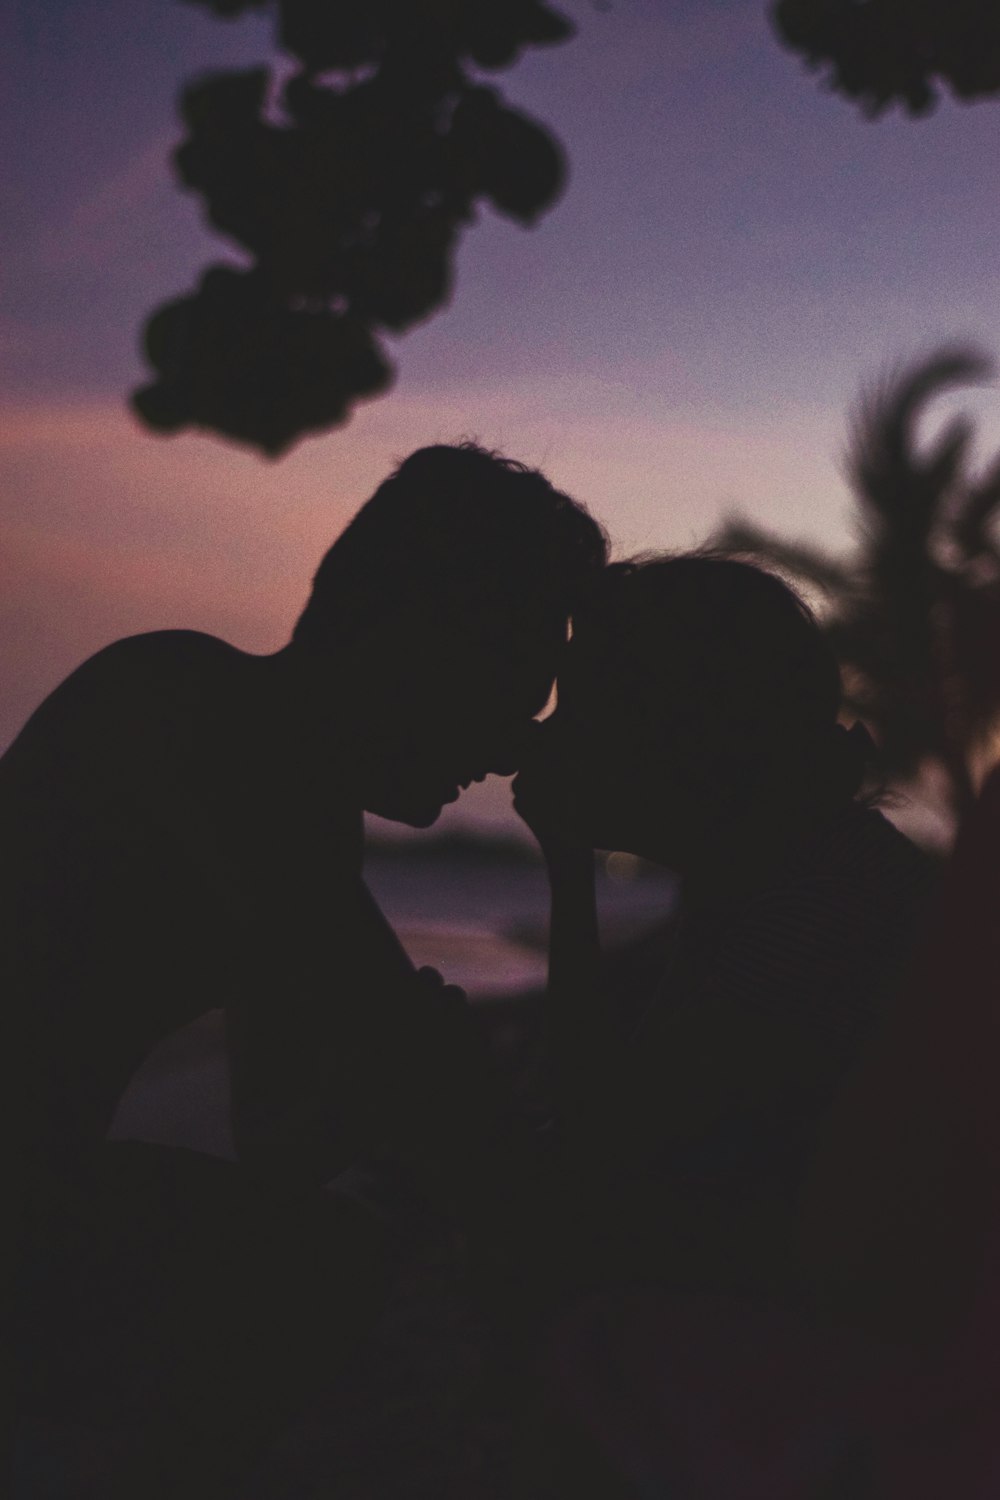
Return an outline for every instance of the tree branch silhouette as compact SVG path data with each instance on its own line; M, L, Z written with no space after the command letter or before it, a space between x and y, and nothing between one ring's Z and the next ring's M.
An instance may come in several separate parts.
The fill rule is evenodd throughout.
M201 196L209 223L243 251L248 265L211 265L194 291L157 309L146 323L145 349L155 377L133 394L133 406L144 423L164 433L198 425L277 457L303 435L346 422L357 402L388 390L394 373L383 335L403 333L448 304L458 244L484 204L529 227L557 200L565 180L565 156L551 133L481 81L482 71L509 68L527 48L566 41L573 25L542 0L188 0L226 19L265 9L274 15L277 46L297 67L277 96L271 68L213 74L190 83L180 101L187 135L174 157L181 184ZM993 0L771 0L770 13L778 38L872 117L896 103L916 116L932 109L943 86L964 100L1000 94L1000 9Z
M959 99L969 101L1000 94L1000 9L993 0L776 0L770 13L781 42L803 56L811 69L825 71L831 88L857 102L870 118L897 104L913 116L930 113L946 87Z
M386 390L394 372L379 336L408 330L446 304L452 291L456 246L484 203L528 227L557 200L565 179L562 149L545 128L508 104L472 70L508 68L527 47L564 41L573 27L541 0L200 0L188 0L229 18L264 6L275 10L278 45L300 65L272 104L273 77L267 68L212 74L187 86L180 104L187 135L173 158L182 184L202 197L209 222L250 256L249 267L210 266L195 292L156 310L145 327L145 348L156 378L133 395L134 409L150 427L168 433L195 424L278 456L305 433L342 424L357 401Z

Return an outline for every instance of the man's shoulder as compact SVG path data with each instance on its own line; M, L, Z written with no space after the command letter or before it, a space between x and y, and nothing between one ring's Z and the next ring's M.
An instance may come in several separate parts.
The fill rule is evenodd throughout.
M219 639L196 631L170 630L140 634L120 639L99 650L76 667L43 701L35 717L45 717L84 703L90 711L117 703L126 711L130 704L147 700L171 681L191 680L201 675L221 673L241 659L243 653Z
M57 760L64 773L69 760L86 760L90 749L104 758L114 744L157 733L157 724L183 717L186 706L199 699L209 702L243 654L219 639L194 631L157 631L120 639L99 650L74 669L36 708L3 758L5 781L19 772L43 774L50 758Z
M242 658L244 653L221 639L199 631L174 629L142 633L122 638L101 649L83 662L66 680L68 682L81 675L93 676L99 673L115 672L132 668L144 670L154 665L168 671L173 665L181 669L232 663Z

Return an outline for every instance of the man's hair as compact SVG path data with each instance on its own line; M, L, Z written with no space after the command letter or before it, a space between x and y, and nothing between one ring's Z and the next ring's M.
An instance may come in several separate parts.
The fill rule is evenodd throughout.
M354 636L376 621L428 619L471 632L490 632L512 618L549 620L570 615L577 598L607 562L608 543L603 530L581 505L554 488L541 473L470 443L422 448L409 456L364 505L324 557L315 576L311 596L294 630L295 642L320 648Z

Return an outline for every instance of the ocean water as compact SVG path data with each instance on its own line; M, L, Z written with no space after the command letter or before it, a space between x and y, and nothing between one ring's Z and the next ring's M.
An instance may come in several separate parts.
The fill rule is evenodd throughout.
M508 850L494 856L474 845L451 852L416 842L375 848L366 862L366 880L415 964L436 967L448 982L462 986L474 1003L540 989L545 981L548 892L543 866ZM229 1121L229 1084L222 1012L212 1012L163 1042L136 1073L118 1111L111 1136L185 1146L227 1157L235 1156ZM642 872L627 857L615 856L598 868L598 901L605 944L612 947L642 932L669 914L675 894L672 879L665 873Z
M488 859L471 851L444 857L405 848L379 849L370 856L366 866L368 884L415 962L438 968L449 982L462 986L473 999L493 995L507 995L543 985L545 978L548 906L548 887L543 865L511 858ZM668 915L674 898L674 883L666 873L643 872L625 855L598 864L597 886L603 938L608 945L617 945Z

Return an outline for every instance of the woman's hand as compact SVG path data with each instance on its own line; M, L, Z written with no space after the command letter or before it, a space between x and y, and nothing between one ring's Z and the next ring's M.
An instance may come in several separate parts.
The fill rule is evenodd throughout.
M582 776L562 726L554 717L541 726L530 755L514 783L514 806L539 842L547 864L551 895L549 943L549 978L545 1011L546 1039L556 1115L569 1133L590 1146L595 1133L592 1117L596 1101L603 1099L605 1063L616 1039L600 984L601 958L595 887L594 847L589 825L588 779ZM601 1119L597 1120L597 1135L605 1128Z
M561 745L555 726L549 727L550 721L540 727L530 751L513 783L513 807L535 837L549 865L580 855L590 856L593 848L582 812L579 790L570 762Z

